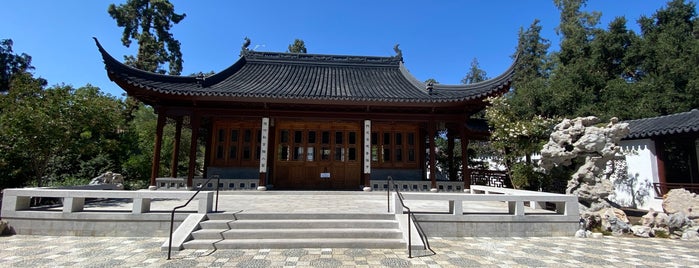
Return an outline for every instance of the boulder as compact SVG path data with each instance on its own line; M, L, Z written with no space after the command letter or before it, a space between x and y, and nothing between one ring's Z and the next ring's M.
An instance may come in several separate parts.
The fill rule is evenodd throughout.
M687 228L683 233L680 239L683 240L699 241L699 227L695 226L696 227Z
M656 218L658 216L658 212L651 208L648 212L648 213L641 217L640 225L644 227L651 227L651 228L655 226Z
M8 222L4 220L0 220L0 235L5 235L10 233L10 230Z
M662 206L666 214L672 214L680 212L685 213L685 215L692 219L699 218L699 196L684 189L671 189L667 194L663 196L663 202Z
M670 230L671 231L681 230L687 227L691 227L693 223L692 222L683 212L679 212L677 213L671 214L668 221L667 226Z
M632 227L631 225L631 230L635 236L640 237L644 237L646 238L654 236L652 227L637 225L633 225Z

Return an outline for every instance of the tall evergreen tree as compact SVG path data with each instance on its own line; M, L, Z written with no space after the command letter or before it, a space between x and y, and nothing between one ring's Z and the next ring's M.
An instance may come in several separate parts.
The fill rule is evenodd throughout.
M509 97L509 101L515 114L520 119L528 119L536 115L554 116L553 110L550 106L548 100L551 93L548 88L547 81L551 71L551 61L548 54L548 50L550 46L550 42L541 36L542 27L539 20L534 20L527 30L520 29L518 46L515 55L517 58L515 69L515 74L513 80L513 90Z
M471 62L469 70L466 75L461 81L462 84L470 84L480 82L488 79L486 71L485 71L480 68L478 60L475 57Z
M5 92L9 90L10 82L13 75L19 73L35 69L31 64L31 56L25 53L19 54L14 54L12 47L14 42L10 39L0 39L0 93Z
M169 74L176 75L181 74L183 61L180 49L180 42L174 38L170 31L171 27L185 18L186 14L176 14L173 6L168 0L129 0L124 4L116 5L110 4L108 12L116 21L118 26L124 28L121 40L124 46L130 47L132 40L136 40L138 45L137 57L125 56L126 63L139 69L152 72L165 73L161 66L166 63L169 65Z
M639 21L641 28L642 40L634 52L640 59L637 74L643 85L649 88L650 95L648 97L654 99L655 105L651 108L656 113L661 115L687 111L693 108L699 107L699 54L699 20L697 16L695 3L681 0L674 0L667 3L666 7L658 10L652 17L642 17Z
M585 5L586 0L553 0L561 12L561 21L557 30L562 38L559 52L555 56L555 68L550 81L551 91L557 93L550 96L549 104L556 108L555 114L566 116L584 116L593 114L594 104L598 99L598 91L604 87L604 82L594 68L594 63L591 59L592 48L591 43L599 30L593 27L598 23L601 14L597 12L590 13L581 11L581 7Z
M305 42L303 40L299 39L295 39L293 43L288 46L288 48L287 52L292 53L303 53L303 54L307 53L307 50L305 46Z

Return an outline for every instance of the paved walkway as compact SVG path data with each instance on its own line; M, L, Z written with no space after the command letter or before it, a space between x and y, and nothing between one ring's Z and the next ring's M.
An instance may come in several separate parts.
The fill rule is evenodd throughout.
M165 238L87 237L18 236L0 237L0 267L240 267L477 267L636 267L640 266L657 267L699 267L699 242L659 239L612 237L597 239L578 239L571 237L537 238L450 238L432 237L430 242L437 255L432 255L427 251L413 251L414 258L408 258L407 250L327 248L224 250L186 250L174 252L172 260L166 260L167 253L159 249ZM295 213L386 213L386 192L363 193L359 192L284 192L278 191L252 192L224 192L219 199L219 211L240 211L254 213L272 213L276 212ZM432 202L408 204L415 210L447 210L446 203ZM90 205L90 209L119 209L130 208L131 204L116 201ZM503 203L469 203L466 210L497 209L508 210ZM177 200L162 200L152 202L152 209L168 210L183 203Z
M431 243L438 255L431 255L423 251L414 251L415 258L408 258L406 250L328 248L324 249L266 249L244 250L185 250L174 253L171 260L166 260L167 253L159 250L163 238L13 236L0 237L0 267L291 267L580 267L699 267L699 242L659 239L624 238L612 237L597 239L578 239L570 237L540 238L432 238Z

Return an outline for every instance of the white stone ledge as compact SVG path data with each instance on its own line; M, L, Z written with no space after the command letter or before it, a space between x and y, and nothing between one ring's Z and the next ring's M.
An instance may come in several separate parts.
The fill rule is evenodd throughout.
M448 208L449 214L441 214L446 217L452 217L451 220L456 220L464 215L463 208L463 203L489 201L504 202L508 204L508 215L520 217L526 221L533 220L535 215L525 212L525 203L528 203L531 208L536 209L540 209L544 208L546 203L552 203L555 207L553 213L536 214L537 218L545 219L565 216L577 220L579 219L578 201L577 196L509 189L484 186L479 186L472 189L472 193L418 193L410 192L402 193L404 200L444 201L448 203ZM394 211L398 214L403 213L403 208L398 198L396 193L394 193ZM478 213L482 215L495 216L502 215L502 212L492 212L484 211ZM440 215L439 211L433 213L421 211L421 214Z
M38 197L63 198L63 213L67 214L84 211L85 199L90 198L117 199L131 199L133 203L132 210L133 214L150 213L150 204L153 199L179 199L185 201L192 197L195 192L189 191L144 191L102 190L89 191L83 190L55 189L33 188L23 188L21 189L4 189L3 194L2 216L14 211L29 210L31 197ZM198 204L198 213L204 213L211 212L213 208L213 202L214 192L208 191L202 191L192 200L197 200Z

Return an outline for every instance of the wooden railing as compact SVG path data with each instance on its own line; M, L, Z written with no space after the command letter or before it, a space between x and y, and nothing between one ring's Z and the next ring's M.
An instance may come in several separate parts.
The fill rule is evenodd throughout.
M486 186L497 187L512 188L509 181L507 173L505 171L489 170L475 169L470 170L471 178L471 185L481 185Z
M661 198L666 194L672 189L678 189L683 188L688 191L697 194L699 194L699 184L683 183L653 183L654 189L656 194L656 198Z

